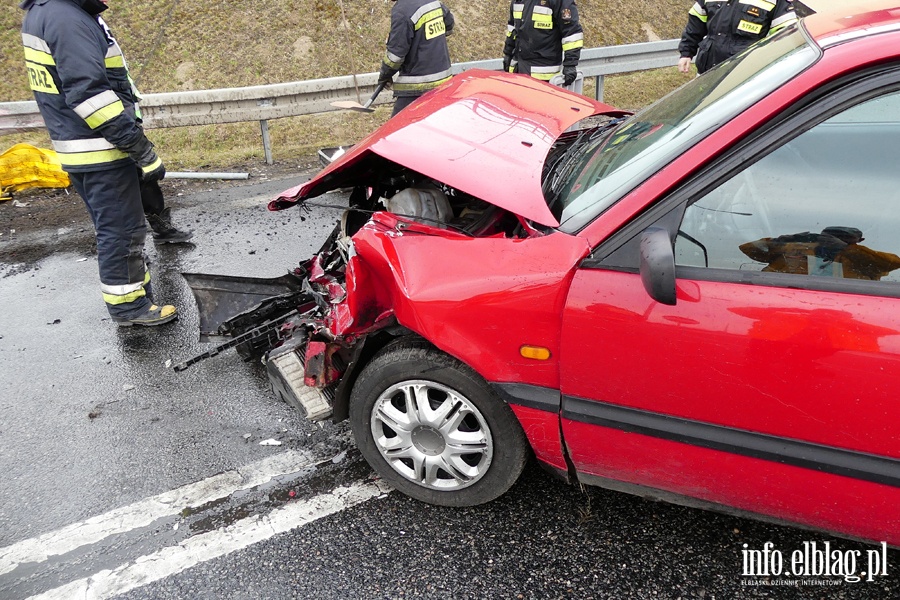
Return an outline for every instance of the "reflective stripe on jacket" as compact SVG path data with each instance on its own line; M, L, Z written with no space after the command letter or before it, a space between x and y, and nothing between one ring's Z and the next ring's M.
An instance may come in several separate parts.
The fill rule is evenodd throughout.
M510 7L506 41L504 47L504 55L510 56L517 72L528 74L536 78L548 81L561 72L564 66L577 66L583 44L583 31L579 21L576 0L513 0Z
M728 58L742 51L755 42L766 37L771 33L797 20L791 0L697 0L689 11L688 22L679 45L679 52L682 57L697 57L696 62L698 72L702 73Z
M429 1L417 0L397 0L391 11L391 29L386 46L386 52L383 62L393 71L400 71L392 86L396 96L415 96L437 87L451 77L451 65L446 35L450 34L454 26L454 17L448 8L438 0Z
M29 82L54 147L65 170L73 172L103 170L130 159L126 151L144 139L144 133L135 119L135 101L121 49L105 32L99 18L85 11L78 0L34 0L26 4L27 11L21 30Z

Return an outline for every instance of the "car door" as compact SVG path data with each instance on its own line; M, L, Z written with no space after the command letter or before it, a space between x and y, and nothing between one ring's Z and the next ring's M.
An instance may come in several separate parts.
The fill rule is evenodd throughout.
M733 150L600 246L576 273L563 316L561 352L562 428L570 458L583 481L689 503L733 508L857 536L900 543L900 173L895 155L900 143L900 83L896 72L885 72L841 89Z

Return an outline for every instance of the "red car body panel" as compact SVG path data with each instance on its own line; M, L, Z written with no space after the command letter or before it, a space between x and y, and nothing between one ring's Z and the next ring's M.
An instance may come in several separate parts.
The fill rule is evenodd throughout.
M888 391L900 389L900 318L884 319L895 303L894 299L788 289L768 289L763 302L755 286L707 281L677 280L678 305L662 305L649 297L638 275L600 270L578 270L571 287L563 325L562 393L728 427L843 448L854 451L900 458L896 427L900 420L900 403ZM649 367L661 376L646 377ZM599 356L604 357L602 369L596 365ZM894 321L894 328L884 327L886 321ZM720 391L728 389L728 398L723 399Z
M900 446L897 433L900 416L900 326L897 297L740 282L677 278L675 306L653 300L634 266L584 266L599 245L715 160L826 84L864 66L895 62L900 40L900 10L875 0L864 4L877 12L846 19L815 15L804 20L809 33L826 48L817 62L682 153L575 234L533 229L509 235L468 236L456 231L380 212L354 234L346 268L346 296L337 286L325 324L332 335L346 345L393 320L474 369L490 384L531 386L545 394L543 409L520 402L510 403L538 459L563 472L573 468L584 481L622 483L850 536L900 546ZM308 182L285 192L269 205L276 211L338 187L365 186L368 173L383 158L543 226L559 226L541 192L545 156L568 127L588 116L626 114L527 77L470 71L411 105ZM526 345L550 349L548 360L523 358L521 348ZM878 27L899 30L861 38L879 17ZM635 416L651 426L613 420L609 414ZM325 356L328 347L316 346L311 358ZM423 142L439 150L422 153Z
M561 351L563 396L588 398L731 428L844 449L866 456L900 458L897 429L900 418L900 318L890 318L897 304L894 299L849 294L769 289L763 297L754 286L677 279L678 306L662 305L649 298L638 274L598 270L576 272L567 305ZM578 473L663 490L851 536L900 545L900 488L817 471L563 418L565 445ZM873 66L896 60L900 31L841 45L840 41L864 34L873 16L854 19L808 17L805 22L815 38L830 47L816 64L726 124L636 188L578 234L593 248L704 166L826 82L860 69L861 63ZM900 28L900 9L891 5L883 29Z
M714 503L724 512L743 510L840 534L900 546L900 488L826 474L814 471L638 434L562 419L570 457L578 470L607 480L666 491Z
M363 165L373 153L542 225L557 226L558 222L548 208L541 189L541 177L545 159L551 146L568 127L585 118L601 114L620 116L628 113L526 76L473 70L457 76L437 90L423 97L348 151L308 182L286 191L270 203L269 210L280 210L344 184L353 171ZM439 149L440 153L422 153L419 148L425 143Z
M559 416L555 413L512 404L512 409L519 421L537 459L553 467L561 472L567 472L569 467L566 461L561 433Z
M806 29L817 42L824 46L828 46L858 32L865 34L871 28L873 23L877 23L879 28L889 27L893 24L900 24L900 8L894 0L877 0L866 2L855 15L840 11L824 12L807 17L805 23ZM848 3L847 9L852 10L857 6Z
M354 236L356 259L351 262L349 278L359 279L362 275L380 289L375 294L366 294L374 304L356 307L352 322L368 323L372 315L390 310L400 324L430 340L442 350L470 365L475 365L482 376L492 382L520 382L558 389L560 317L574 266L589 250L580 238L559 233L546 236L513 241L503 238L445 238L437 228L432 235L401 233L370 223ZM551 358L545 361L523 358L519 350L524 344L550 348ZM436 268L434 257L449 257ZM339 336L353 331L338 331Z

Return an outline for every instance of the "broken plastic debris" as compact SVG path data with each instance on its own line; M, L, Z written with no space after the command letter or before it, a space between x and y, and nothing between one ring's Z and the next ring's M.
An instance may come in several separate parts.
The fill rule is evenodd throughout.
M245 440L249 440L252 436L252 434L248 433L242 435Z
M337 464L344 460L347 454L346 450L339 453L339 454L332 458L332 462L333 464Z
M27 202L21 202L17 200L13 200L12 205L13 207L17 207L22 208L27 207L31 204Z
M171 359L167 359L165 362L165 367L167 368L171 367L172 363L172 361Z
M89 260L85 257L84 257L77 259L76 262L83 262Z
M123 390L126 391L130 391L136 388L135 387L135 386L131 384L124 384L123 386Z
M278 446L282 445L282 442L274 439L268 439L260 442L259 445L264 446Z

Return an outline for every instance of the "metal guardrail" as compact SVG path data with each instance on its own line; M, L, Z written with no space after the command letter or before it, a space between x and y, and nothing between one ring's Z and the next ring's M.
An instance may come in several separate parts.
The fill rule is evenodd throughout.
M377 80L377 72L269 85L196 91L149 94L142 97L141 106L145 128L160 128L255 121L260 121L267 163L272 163L267 121L278 118L337 111L330 103L340 100L362 101L373 93ZM603 76L673 66L678 62L677 39L643 43L586 49L582 51L579 67L585 78L596 78L595 97L601 101L603 96ZM44 124L34 101L0 103L0 135L42 128ZM501 70L501 59L485 60L452 64L454 74L472 69ZM392 101L388 93L376 99L375 104L385 104Z

